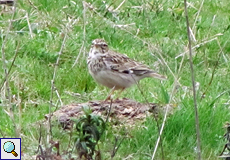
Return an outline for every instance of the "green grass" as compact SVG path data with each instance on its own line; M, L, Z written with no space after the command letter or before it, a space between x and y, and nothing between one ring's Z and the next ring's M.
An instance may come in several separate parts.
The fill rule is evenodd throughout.
M140 82L140 87L148 101L164 104L169 103L176 105L175 113L167 118L162 137L162 143L165 159L196 159L196 137L195 120L193 104L192 87L188 54L183 58L184 52L188 50L188 42L183 2L178 0L168 1L126 1L115 13L108 11L105 6L110 6L115 9L121 4L122 0L115 0L110 2L94 1L86 1L94 6L94 10L85 7L85 15L82 1L69 1L65 0L59 1L34 0L31 5L28 1L18 1L17 8L9 33L7 34L12 13L5 12L0 15L0 41L1 47L4 51L8 71L17 52L17 56L8 78L10 93L9 95L5 84L1 90L0 95L0 115L1 119L0 128L0 137L13 137L18 136L22 138L22 151L30 156L35 154L41 129L42 137L42 144L46 145L47 129L41 124L49 110L51 91L51 81L53 77L54 69L65 33L67 37L60 59L55 79L55 86L64 104L85 102L91 100L104 99L110 90L96 84L87 71L86 57L93 39L98 38L104 38L112 49L126 54L133 59L143 62L162 74L167 75L169 80L162 82L152 79L145 79ZM191 0L188 8L190 24L196 40L192 42L193 49L193 60L196 82L200 84L197 93L198 107L200 122L202 159L216 159L225 143L222 138L225 131L222 127L225 122L229 120L230 63L229 14L230 1L226 0L205 1L200 10L201 1ZM109 159L114 143L114 135L120 140L125 137L114 159L122 159L129 156L129 159L151 159L158 135L156 123L152 117L148 117L144 123L137 122L133 129L123 126L115 126L111 124L100 143L103 159ZM73 149L73 139L69 139L70 134L62 130L54 122L53 127L53 138L60 141L61 151ZM136 85L125 91L122 96L141 102L146 101ZM61 105L57 95L54 91L52 112ZM13 107L13 111L15 119L16 131L11 119L8 114L10 103ZM5 77L4 67L1 67L0 73L1 85ZM155 159L162 159L162 154L159 147ZM81 96L74 96L68 93L79 93ZM174 76L180 80L175 84ZM126 27L119 27L115 25L129 25ZM1 56L0 66L3 66L3 61ZM163 63L162 58L167 63L168 67ZM174 85L178 85L176 90L173 90ZM79 60L73 65L79 55ZM204 92L206 97L201 98ZM24 17L28 14L28 20ZM11 96L11 103L8 101ZM21 106L21 113L18 112ZM183 55L176 58L179 54ZM76 150L72 154L76 154Z

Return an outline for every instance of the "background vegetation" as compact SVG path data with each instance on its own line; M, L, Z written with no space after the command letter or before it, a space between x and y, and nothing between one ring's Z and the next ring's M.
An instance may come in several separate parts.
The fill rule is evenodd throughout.
M191 79L188 55L188 42L183 1L175 0L152 0L133 1L127 0L99 1L87 0L86 2L77 0L48 1L44 0L25 1L17 1L15 14L10 7L1 7L0 22L1 66L0 77L1 81L0 100L0 137L22 137L22 150L25 156L32 158L36 153L40 135L42 135L42 145L46 144L47 129L39 126L43 123L45 113L49 113L49 109L51 97L51 84L57 60L60 55L60 60L57 67L54 85L55 87L52 98L52 112L64 104L84 102L91 100L103 100L110 91L104 87L97 85L87 71L86 57L93 39L98 38L104 38L112 49L126 54L133 59L143 62L161 74L167 75L168 80L163 82L152 79L143 79L140 84L143 96L137 86L127 89L121 96L145 103L145 96L148 101L163 104L171 103L175 106L175 113L168 117L164 129L162 140L164 152L164 159L196 159L196 138ZM200 123L202 159L217 159L225 143L222 138L225 131L222 127L225 122L229 120L230 68L230 37L230 19L229 0L216 0L196 1L192 0L187 3L192 34L193 60L194 65ZM137 122L134 128L129 129L125 126L112 126L105 132L100 145L103 159L109 159L111 151L115 142L115 136L120 141L124 138L114 159L151 159L158 135L155 119L149 116L144 123ZM62 151L72 151L74 142L66 131L60 130L57 125L53 124L52 134L54 139L60 141ZM162 159L162 154L159 148L155 159ZM74 155L76 151L70 153Z

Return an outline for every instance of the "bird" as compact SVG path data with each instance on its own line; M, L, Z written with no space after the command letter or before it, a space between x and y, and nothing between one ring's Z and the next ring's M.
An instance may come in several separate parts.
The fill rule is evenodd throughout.
M166 76L159 74L151 69L146 65L136 61L123 54L117 52L109 49L108 45L104 39L94 39L91 46L90 50L88 54L87 62L88 68L90 74L96 82L111 89L110 93L104 101L111 100L111 97L115 90L120 90L119 95L123 92L123 90L130 87L138 82L142 79L148 77L156 78L162 80L166 80L167 78Z

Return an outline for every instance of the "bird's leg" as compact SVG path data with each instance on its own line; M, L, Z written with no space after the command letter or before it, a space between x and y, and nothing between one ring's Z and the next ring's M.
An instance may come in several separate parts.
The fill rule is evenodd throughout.
M105 100L106 101L111 100L111 95L114 93L115 89L115 85L111 90L109 94Z
M118 93L118 95L115 101L118 100L121 94L124 90L126 88L122 88Z

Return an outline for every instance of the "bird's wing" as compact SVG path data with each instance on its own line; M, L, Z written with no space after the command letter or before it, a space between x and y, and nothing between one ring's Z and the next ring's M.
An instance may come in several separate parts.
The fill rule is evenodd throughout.
M130 74L134 74L138 76L142 76L143 74L147 74L149 72L153 72L150 68L145 65L140 63L136 61L131 59L125 55L120 54L115 52L111 53L113 54L107 54L106 58L105 56L105 61L107 64L107 65L111 70L116 71L122 73Z
M141 79L145 77L153 77L158 79L165 80L168 78L152 70L147 66L143 64L131 59L125 55L117 53L118 52L109 51L113 53L111 54L106 54L105 58L104 56L104 61L106 64L107 68L111 69L113 71L125 74L131 74L141 78Z

